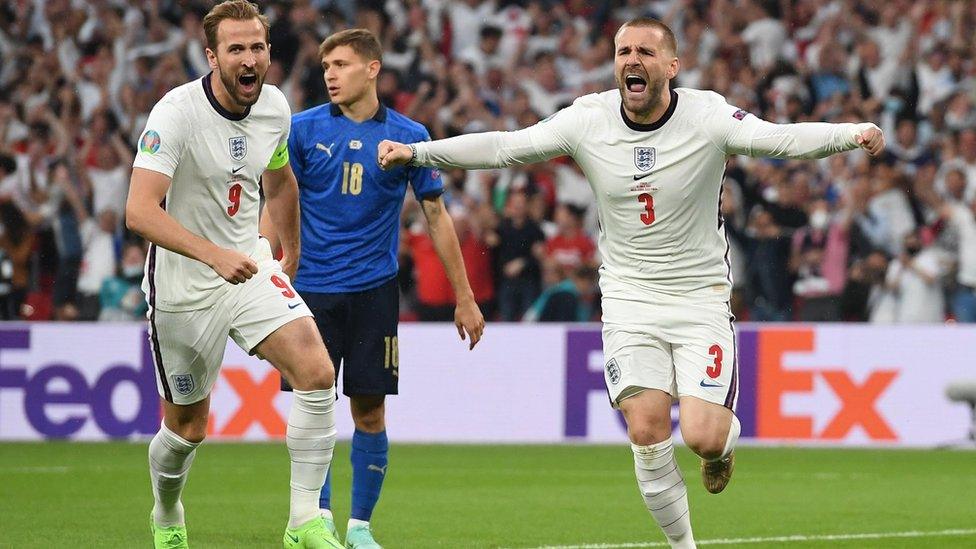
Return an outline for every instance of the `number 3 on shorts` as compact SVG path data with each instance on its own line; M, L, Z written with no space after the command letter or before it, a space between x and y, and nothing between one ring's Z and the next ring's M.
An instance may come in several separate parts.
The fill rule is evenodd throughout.
M706 372L709 377L713 379L717 378L721 375L723 354L723 350L719 345L715 344L709 348L709 355L714 357L714 362L706 368Z
M282 295L288 299L294 298L296 294L292 288L288 284L285 280L276 275L272 275L269 280L278 288L282 289Z

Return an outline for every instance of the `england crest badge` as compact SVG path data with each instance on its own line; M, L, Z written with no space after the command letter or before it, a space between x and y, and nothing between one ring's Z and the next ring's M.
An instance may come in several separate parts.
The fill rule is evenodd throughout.
M191 374L181 374L177 375L172 375L176 392L182 395L188 395L194 390L195 384Z
M634 147L634 161L638 170L645 172L651 170L655 164L656 158L656 152L655 147Z
M618 365L615 359L612 359L606 363L606 370L607 378L611 384L616 385L620 380L621 373Z
M246 136L237 136L229 139L229 149L231 158L236 161L241 161L246 155L247 151Z

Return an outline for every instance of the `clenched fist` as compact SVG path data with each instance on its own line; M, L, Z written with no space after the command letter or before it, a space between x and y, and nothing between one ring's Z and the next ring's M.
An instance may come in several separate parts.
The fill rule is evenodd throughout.
M208 262L209 266L221 277L232 284L239 284L245 282L258 272L257 264L250 257L233 250L222 248L217 248Z
M855 136L855 140L859 147L867 151L869 155L876 156L880 154L884 148L885 144L885 139L882 130L871 123L870 127L861 131Z
M409 163L413 157L413 152L409 146L401 143L388 140L383 140L378 146L378 162L380 166L384 170Z

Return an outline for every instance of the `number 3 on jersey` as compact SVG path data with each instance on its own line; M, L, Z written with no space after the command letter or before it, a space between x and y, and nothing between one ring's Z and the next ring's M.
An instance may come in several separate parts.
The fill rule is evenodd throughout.
M653 196L648 193L642 193L637 197L638 201L643 203L645 211L642 212L640 218L645 225L650 225L655 221L654 203Z
M343 173L342 194L360 195L362 188L363 164L357 163L343 162Z

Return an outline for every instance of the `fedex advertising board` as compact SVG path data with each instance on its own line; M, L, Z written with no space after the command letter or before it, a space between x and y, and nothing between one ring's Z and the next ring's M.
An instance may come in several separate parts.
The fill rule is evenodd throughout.
M976 368L967 356L968 345L976 339L976 327L876 327L861 325L739 325L738 373L740 392L737 411L744 437L761 441L812 444L931 446L964 436L969 420L966 408L944 398L945 384L958 379L976 379ZM604 359L601 348L599 326L493 324L476 350L469 352L452 325L405 324L400 327L400 395L388 399L390 436L400 441L437 442L622 442L627 439L620 415L609 407L603 380ZM153 363L143 324L0 324L0 440L72 439L87 440L147 438L159 427L159 408ZM222 370L213 392L210 432L214 438L257 440L283 437L290 395L278 390L278 374L264 361L251 357L229 342ZM353 432L346 398L339 398L339 437L346 438Z

